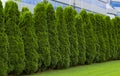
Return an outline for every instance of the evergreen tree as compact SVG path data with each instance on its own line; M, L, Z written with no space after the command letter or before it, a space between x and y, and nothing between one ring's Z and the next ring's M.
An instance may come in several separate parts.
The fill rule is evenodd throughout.
M104 16L105 25L103 25L103 27L104 29L103 29L103 32L104 32L105 44L106 44L106 59L109 60L111 59L111 54L113 54L111 52L115 50L115 47L114 47L114 41L112 40L112 32L111 29L113 29L113 28L111 28L113 26L111 25L111 21L109 16ZM110 41L112 41L110 42ZM112 46L110 47L110 46ZM112 48L111 48L112 47Z
M80 64L85 64L86 58L86 46L85 48L86 44L85 39L84 28L84 24L81 16L79 15L77 15L75 19L76 19L76 23L75 24L77 32L78 40L78 47L79 51L78 62Z
M7 65L8 61L8 38L5 32L4 27L4 17L2 4L1 0L0 1L0 76L7 76L8 64Z
M110 52L108 51L110 51L109 42L108 35L106 22L104 18L106 16L102 15L101 16L101 27L102 25L101 29L102 27L102 32L101 30L103 37L104 41L102 42L106 45L104 46L105 48L104 47L105 52L104 50L105 56L105 60L108 60L110 56Z
M5 31L8 36L9 47L8 50L8 67L9 65L8 72L11 73L15 73L17 75L21 74L24 69L25 65L25 59L24 46L21 33L18 25L19 21L19 14L18 7L16 3L12 1L7 1L9 2L6 2L4 11L5 15L5 21L6 27L5 25L6 30L7 31Z
M42 3L38 3L34 10L34 19L35 23L36 35L37 35L39 50L38 48L39 58L39 66L41 69L45 69L49 66L51 61L50 52L50 47L48 39L48 30L46 16L47 18L46 14L46 10L44 9L46 9L44 4Z
M69 37L70 47L70 65L73 66L78 64L78 54L79 56L78 46L77 33L75 26L75 19L74 15L75 17L74 10L72 9L73 8L69 6L65 8L64 11L64 15L65 23L67 26L68 33Z
M115 29L116 29L114 25L114 22L109 18L111 17L107 16L106 19L109 26L108 25L109 34L108 32L109 36L110 50L110 60L114 59L114 55L113 55L116 50L117 50L116 45L117 47L117 39Z
M37 43L35 31L34 24L32 17L32 14L27 10L28 11L24 11L20 18L20 25L18 25L22 28L20 28L22 33L22 37L24 42L24 47L26 59L25 63L26 61L25 71L27 74L36 72L38 69L38 51L37 53L38 48L38 44Z
M113 30L114 34L112 35L114 35L115 49L113 52L113 57L112 55L113 59L120 59L120 51L119 53L120 45L120 39L119 41L120 37L119 32L120 23L119 20L120 22L120 17L114 17L116 18L112 19L113 25Z
M98 40L96 27L97 25L96 24L95 15L93 13L89 13L90 20L92 24L94 34L95 40L94 44L95 44L96 53L95 57L94 62L96 62L98 58L97 58L99 51L99 44Z
M103 28L102 30L103 25L102 20L103 22L103 16L100 15L102 14L95 14L95 18L96 22L95 26L97 38L98 40L98 49L96 58L96 62L102 62L106 60L106 48L105 41L103 35Z
M70 65L70 57L69 53L70 53L69 43L69 39L67 31L67 27L64 22L63 11L62 7L57 7L56 11L56 15L57 25L58 35L60 47L59 48L59 52L61 56L61 58L57 65L58 68L68 68Z
M86 14L88 13L84 10L82 10L80 14L81 15L83 19L83 23L85 24L84 31L85 35L86 47L86 64L91 64L93 61L96 55L96 50L95 41L95 37L93 28L92 24L90 20L89 14Z
M50 4L48 3L46 7L46 9L47 19L46 17L47 21L48 33L50 46L50 50L51 60L51 66L49 67L54 68L56 66L60 58L60 55L58 51L59 51L59 44L58 35L56 21L54 8L53 8L52 4Z

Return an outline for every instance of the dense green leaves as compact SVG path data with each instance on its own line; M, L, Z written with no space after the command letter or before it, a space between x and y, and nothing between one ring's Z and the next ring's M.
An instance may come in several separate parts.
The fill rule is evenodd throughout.
M50 52L50 47L48 39L48 30L46 16L47 18L46 14L46 10L44 9L46 9L44 4L43 3L39 3L39 5L38 3L34 10L34 17L35 25L36 33L38 41L38 46L39 46L38 50L39 56L39 65L40 69L44 69L48 67L49 66L51 61Z
M79 15L77 15L76 18L76 23L75 24L77 32L78 40L78 47L79 53L78 60L78 64L85 64L86 58L86 46L85 48L86 44L85 39L84 28L85 24L83 24L83 21L81 16Z
M32 15L29 11L24 11L21 16L20 20L20 24L19 24L21 28L20 29L22 33L23 43L24 41L24 47L26 60L25 63L26 61L25 72L29 74L29 73L33 73L37 71L38 69L38 51L37 53L38 48L38 44L37 43L35 31L34 24L33 20Z
M105 25L103 27L104 29L103 29L103 32L104 32L105 45L106 44L106 59L109 60L111 59L111 56L112 54L111 53L112 52L112 49L114 51L115 50L114 43L112 38L112 31L111 31L111 27L113 26L111 25L110 18L109 16L106 16L104 18ZM110 47L112 47L111 49ZM110 43L110 42L112 42ZM112 43L112 44L111 43ZM111 44L111 45L110 44Z
M22 12L28 11L30 10L26 7L23 7L22 10Z
M119 52L120 48L120 28L119 30L120 26L120 17L116 17L112 20L113 24L113 28L114 34L112 35L114 35L115 49L113 52L113 59L120 59L120 50Z
M69 43L69 39L67 31L67 27L64 22L63 10L62 7L58 7L56 10L56 16L57 24L58 36L60 47L59 48L59 52L61 56L60 60L57 65L58 68L68 68L70 65L70 57L69 53L70 53Z
M103 29L102 29L104 25L103 20L103 15L97 14L95 14L95 18L96 22L95 26L97 38L98 42L97 40L97 47L98 45L97 50L97 55L95 56L97 56L95 61L98 62L102 62L106 60L106 47L105 40L103 36Z
M3 10L2 3L0 0L0 76L7 76L8 75L7 73L8 67L8 63L7 65L8 61L8 38L5 32L4 27L4 17Z
M55 13L54 9L51 3L50 5L49 2L46 7L46 12L47 16L46 21L47 19L48 34L49 37L47 38L49 38L50 48L51 62L51 63L50 67L53 68L55 67L60 59L60 53L58 52L59 50L59 45L58 34L56 22Z
M64 14L65 24L67 27L69 39L70 45L70 65L73 66L78 64L78 57L79 53L78 49L78 45L77 32L75 26L75 19L74 15L75 17L74 9L73 11L72 7L69 6L64 9Z
M25 59L24 46L21 33L18 25L17 25L19 21L19 14L18 7L16 3L11 1L7 1L9 2L6 2L5 9L4 8L6 27L5 26L6 30L7 31L5 31L8 36L9 45L8 52L8 67L9 65L8 72L10 73L14 73L18 75L21 74L24 69L25 65Z
M98 61L97 60L96 58L99 52L98 53L99 49L98 40L96 26L97 28L96 23L95 17L93 13L89 13L88 15L89 15L90 20L92 24L93 33L94 37L94 43L95 49L94 53L95 51L94 55L95 55L94 62ZM96 53L97 54L95 54L95 53Z
M79 15L71 6L64 7L66 8L62 10L62 7L58 7L55 11L51 3L50 5L47 0L45 0L42 2L37 4L32 15L28 8L24 7L21 12L19 12L17 4L15 2L11 1L6 2L4 10L0 1L0 69L0 76L6 76L9 74L14 74L17 76L21 74L22 73L26 73L28 74L33 73L37 71L43 71L49 69L60 69L67 68L73 66L80 65L89 64L97 62L101 62L109 60L120 59L120 27L120 17L116 17L112 19L110 19L110 17L99 14L97 14L89 13L84 10L83 9Z
M85 45L86 49L86 62L87 64L91 64L93 61L95 57L96 53L95 41L95 37L92 23L89 16L90 14L91 13L86 14L88 13L84 10L82 10L80 14L82 16L83 20L83 24L85 24L84 27L84 32L85 36L86 46Z

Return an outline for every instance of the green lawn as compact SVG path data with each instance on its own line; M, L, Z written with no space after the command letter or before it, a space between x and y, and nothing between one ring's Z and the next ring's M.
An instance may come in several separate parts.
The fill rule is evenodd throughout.
M51 70L53 71L48 71L44 72L31 75L28 76L120 76L120 61L109 61L111 62L107 62L95 64L89 65L79 66L63 70L53 70L55 71Z

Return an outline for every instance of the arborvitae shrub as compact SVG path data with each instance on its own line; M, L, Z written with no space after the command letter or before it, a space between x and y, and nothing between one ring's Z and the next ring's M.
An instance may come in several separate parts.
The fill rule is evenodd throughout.
M95 56L94 62L99 62L100 61L99 55L100 56L100 44L99 44L99 36L98 36L98 33L99 35L101 34L99 34L100 31L98 25L99 25L99 22L97 17L98 15L96 14L93 17L91 17L92 20L91 20L94 24L93 26L94 28L95 37L96 37L96 43L95 44L96 44L96 56ZM94 18L93 17L94 17ZM93 18L93 19L92 18Z
M64 22L63 10L62 7L57 7L56 12L57 27L58 33L59 43L60 47L59 48L59 52L61 56L60 60L57 65L57 68L68 68L70 64L70 57L69 53L70 53L69 43L69 39L67 31L67 27Z
M108 16L104 16L104 23L103 28L104 36L106 47L106 59L109 60L110 60L111 56L111 52L112 50L114 51L114 44L113 40L110 42L111 34L112 33L111 28L111 24L110 17ZM110 48L110 44L111 42L112 44L111 46L112 48ZM112 49L111 51L110 49L111 49Z
M59 51L59 44L58 35L56 21L54 8L53 8L52 4L50 4L48 3L46 7L46 9L47 19L46 17L47 21L48 32L50 47L50 51L51 59L51 63L50 68L54 68L57 64L60 58L60 55L58 51Z
M69 6L65 8L64 11L64 15L65 23L67 27L69 37L70 47L70 65L73 66L78 64L78 54L79 56L78 46L77 33L75 26L75 19L74 15L75 17L74 10L72 9L73 8Z
M27 74L36 72L38 69L38 51L37 53L38 47L37 40L35 36L36 36L35 31L34 24L32 16L32 14L27 10L26 12L24 11L21 16L20 19L20 24L19 24L21 32L22 32L22 36L24 44L24 47L26 60L25 63L26 61L25 71Z
M120 60L120 50L119 52L120 46L120 39L119 41L120 37L119 33L120 31L119 30L120 24L119 20L120 22L120 17L116 17L112 20L113 22L113 27L114 31L113 29L115 36L113 37L117 39L114 39L115 45L115 50L113 52L113 59L115 59L119 58Z
M117 41L116 28L113 21L115 21L111 19L111 21L109 17L106 18L106 19L109 25L109 29L108 27L109 32L110 44L110 51L111 59L110 57L111 60L116 58L115 57L114 55L116 50L117 52Z
M106 60L106 48L105 41L103 35L103 28L102 30L103 22L102 24L103 19L102 15L98 14L95 14L96 26L95 24L96 29L96 33L98 41L98 49L96 58L96 62L102 62Z
M8 64L7 65L8 61L8 38L5 32L4 27L4 17L3 10L2 3L0 0L0 76L7 76Z
M86 58L86 46L85 48L86 44L85 39L84 28L84 24L81 16L79 15L77 15L75 19L76 19L76 23L75 24L77 32L78 40L78 47L79 53L78 60L78 64L85 64Z
M109 39L111 39L110 43L111 53L111 59L115 59L114 55L115 51L119 50L118 49L117 44L117 34L116 29L117 29L115 25L117 24L114 25L114 19L111 19L110 21L111 25L110 30L111 38ZM109 26L110 26L110 25L109 24ZM113 43L112 44L112 42L113 42Z
M36 33L38 41L38 46L39 46L38 50L39 56L39 66L41 69L45 69L49 66L51 61L50 52L50 47L48 39L48 30L47 25L46 14L45 5L42 3L38 3L34 10L34 17L35 25Z
M95 38L95 42L94 42L96 53L94 61L95 63L97 60L97 58L99 49L99 45L97 44L99 44L97 34L96 25L97 27L95 17L93 13L89 13L90 20L92 24L94 36Z
M19 21L19 14L18 7L16 3L12 1L8 1L8 3L7 1L4 9L5 17L5 21L6 27L5 25L6 30L7 31L5 31L8 36L9 47L8 50L8 64L9 68L8 69L8 73L14 73L18 75L24 70L25 64L25 59L24 46L20 30L18 25L17 25Z
M101 30L102 33L101 34L103 35L103 42L105 46L102 45L104 47L103 50L106 50L104 52L105 53L105 60L108 60L110 56L109 54L109 41L108 40L110 40L108 39L107 26L105 20L104 20L104 15L101 15L101 18L100 19L101 19L101 26L102 26L101 28L103 29ZM102 48L101 48L102 49Z
M86 64L91 64L93 61L95 57L96 53L95 41L95 37L92 24L90 20L89 14L86 14L88 13L84 10L82 10L80 14L81 15L83 19L83 23L85 24L84 29L85 36L86 46Z

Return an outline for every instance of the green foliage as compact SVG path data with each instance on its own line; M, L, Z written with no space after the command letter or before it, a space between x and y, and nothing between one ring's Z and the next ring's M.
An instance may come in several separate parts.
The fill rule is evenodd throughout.
M120 32L119 27L120 27L120 23L119 20L120 22L120 17L116 17L112 20L113 24L113 28L114 34L112 35L114 35L115 49L113 52L113 59L120 59L120 50L119 52L120 46L120 39L119 41L120 37L120 33L118 32Z
M114 52L117 50L117 37L116 37L116 29L113 22L111 19L110 22L108 21L109 24L109 35L110 37L109 38L110 38L110 55L111 55L111 58L110 58L111 61L112 59L116 59L114 58ZM109 20L109 19L108 19Z
M50 5L47 0L43 0L43 2L37 4L34 10L34 15L30 12L28 8L24 7L23 8L20 15L20 13L18 9L18 7L16 3L10 0L5 4L5 8L3 9L1 0L0 2L0 69L0 76L6 76L10 74L18 76L23 72L29 74L29 73L33 73L39 70L41 71L49 69L54 69L67 68L71 66L81 65L86 64L90 64L96 62L101 62L109 60L120 59L120 28L120 17L115 17L115 18L111 20L110 17L99 14L88 13L84 10L83 9L79 15L76 10L69 6L67 7L63 10L62 7L58 7L55 11L51 3Z
M7 31L5 31L8 36L9 47L8 50L8 67L9 65L8 72L11 73L15 73L17 75L21 74L24 69L25 65L25 59L24 46L20 30L18 25L17 25L19 22L19 14L18 7L16 3L12 1L9 1L7 2L6 3L4 11L5 15L6 28L5 26L6 30Z
M48 30L46 16L47 18L46 14L46 10L44 9L46 9L44 4L43 3L39 3L39 5L38 3L34 10L34 17L35 25L36 33L38 40L39 50L38 48L39 58L39 66L42 70L43 69L47 68L50 64L51 60L50 53L50 47L48 39Z
M92 24L93 31L94 33L93 32L94 36L94 42L96 53L94 61L95 63L97 60L97 58L96 58L98 55L99 48L99 44L97 34L96 26L96 22L95 17L93 13L89 13L90 20Z
M33 20L32 15L29 11L24 11L20 18L20 22L19 26L22 27L20 29L22 33L22 37L24 42L24 47L26 60L25 63L26 61L25 72L28 74L33 73L37 71L38 69L38 54L37 49L38 51L38 47L35 31L34 24Z
M112 27L111 21L109 16L106 16L104 17L105 24L103 25L103 32L105 33L103 35L104 35L105 43L106 44L106 59L109 60L111 59L111 56L112 54L110 53L115 50L114 43L113 39L112 39L112 34L113 32L111 31L112 28L111 27ZM113 48L110 48L110 46ZM112 43L112 44L111 43ZM110 44L111 44L111 45Z
M46 9L47 19L46 17L47 21L48 33L50 46L50 50L51 60L51 66L49 67L54 68L55 67L60 59L60 55L58 51L59 51L59 44L58 35L56 21L54 8L53 8L52 4L47 4Z
M79 56L78 46L77 33L75 26L75 19L74 15L75 17L74 10L72 9L73 8L69 6L65 8L64 11L64 15L65 23L67 27L69 37L70 47L70 65L73 66L78 64L78 54Z
M79 15L77 15L75 19L76 19L76 23L75 24L77 32L78 40L78 47L79 51L78 62L80 64L85 64L86 58L86 46L85 48L86 44L85 39L84 28L84 24L81 16Z
M69 46L70 48L69 43L69 39L67 31L67 27L64 22L64 16L62 7L57 7L56 11L56 15L57 25L58 35L60 47L59 48L59 52L61 56L61 58L57 65L58 68L68 68L70 65L70 57L69 52L70 54L70 50Z
M79 13L75 10L73 10L74 17L77 17L75 16Z
M22 12L28 11L30 10L26 7L23 7L22 10Z
M97 48L98 52L97 50L96 62L102 62L106 60L106 49L105 40L103 36L103 25L104 27L103 20L104 20L102 15L100 14L95 14L95 18L96 22L95 26L97 38L98 40L98 48L97 46L98 50Z
M8 67L8 63L7 65L8 61L8 38L5 32L4 27L4 17L3 10L2 3L0 0L0 76L7 76L8 75L7 73Z
M106 16L102 15L101 16L100 20L101 18L101 26L102 30L100 31L103 33L101 33L103 36L103 44L106 45L102 47L105 47L102 49L106 51L104 51L105 55L105 60L109 60L110 55L110 51L109 53L110 49L109 45L110 47L109 42L107 29L107 25L106 22L104 18Z
M84 10L82 10L80 14L81 15L83 19L83 23L85 24L84 29L85 36L86 46L86 64L91 64L93 61L95 57L96 53L96 47L94 41L95 43L95 38L94 31L91 20L90 19L90 15L89 17L90 13L86 14L88 13Z

